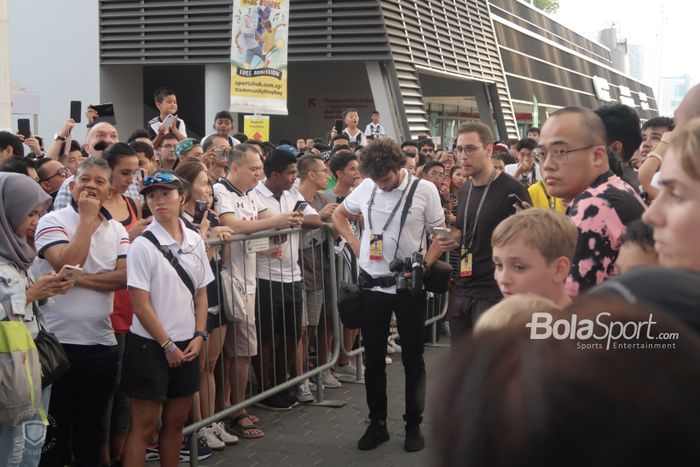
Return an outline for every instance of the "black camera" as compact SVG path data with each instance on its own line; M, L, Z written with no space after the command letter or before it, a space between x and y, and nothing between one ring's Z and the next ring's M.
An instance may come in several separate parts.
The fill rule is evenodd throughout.
M410 258L401 259L395 258L389 265L390 271L394 273L396 278L396 282L397 292L405 291L409 291L414 295L418 295L423 289L423 255L415 251ZM411 271L412 275L410 278L406 278L404 274Z

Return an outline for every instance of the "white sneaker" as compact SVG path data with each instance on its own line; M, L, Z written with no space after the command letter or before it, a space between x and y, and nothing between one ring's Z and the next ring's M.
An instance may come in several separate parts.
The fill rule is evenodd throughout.
M216 422L211 425L210 430L212 430L216 437L220 439L225 445L229 446L237 444L239 442L239 438L231 433L227 432L222 422Z
M223 441L218 438L211 427L204 427L199 430L198 434L199 438L204 439L208 447L213 450L223 450L226 446Z
M336 363L336 364L333 368L333 369L337 374L342 375L355 376L356 374L356 367L350 363L341 366Z
M393 363L393 362L392 358L391 358L387 356L386 358L385 356L385 364L389 365Z
M324 388L335 389L340 388L342 387L342 383L336 378L333 375L330 371L325 371L327 372L324 372L323 380L323 384Z
M311 392L308 380L303 383L297 386L296 391L296 396L297 400L301 403L309 403L314 401L314 397Z

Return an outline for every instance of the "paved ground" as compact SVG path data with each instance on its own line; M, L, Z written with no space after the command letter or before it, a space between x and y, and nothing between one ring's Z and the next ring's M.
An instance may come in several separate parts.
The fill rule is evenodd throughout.
M260 425L267 435L257 440L241 440L239 445L227 448L199 464L203 466L269 467L278 466L322 466L345 467L355 466L372 467L407 466L430 466L432 458L429 439L426 449L417 453L408 453L403 450L404 432L403 412L404 376L399 354L394 354L394 363L387 367L389 394L389 420L387 424L392 438L374 451L359 451L356 447L357 441L364 431L368 422L364 385L344 383L342 388L326 391L326 398L347 402L343 408L331 408L315 406L301 406L286 412L271 412L253 407L250 411L261 418ZM430 405L436 389L434 376L449 351L445 348L426 347L425 359L428 375L426 415L423 427L424 434L430 434Z

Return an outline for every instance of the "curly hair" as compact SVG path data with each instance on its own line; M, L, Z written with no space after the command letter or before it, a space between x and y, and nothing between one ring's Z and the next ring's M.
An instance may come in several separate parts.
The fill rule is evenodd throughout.
M360 163L359 168L361 173L365 176L375 180L381 179L391 172L400 170L405 165L405 156L397 143L389 139L380 139L362 149L359 158Z

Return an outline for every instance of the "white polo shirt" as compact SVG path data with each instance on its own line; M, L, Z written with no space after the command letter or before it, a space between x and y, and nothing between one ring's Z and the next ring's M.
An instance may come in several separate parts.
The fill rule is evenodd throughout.
M180 278L175 269L167 260L161 251L147 239L140 236L131 245L127 259L127 285L149 292L151 304L162 326L170 338L175 341L184 341L192 338L195 330L195 313L194 300L189 290ZM146 231L151 231L162 246L167 246L190 277L196 289L204 288L214 280L203 240L197 233L187 228L180 219L180 225L183 232L183 240L180 245L154 218ZM154 339L144 328L135 313L130 332L145 338Z
M257 255L257 277L265 280L288 283L302 281L301 271L298 263L299 255L299 233L292 234L285 234L286 240L280 244L276 244L271 240L271 246L281 246L283 253L281 261L264 255ZM283 191L278 200L268 188L262 180L255 189L256 194L263 206L270 210L271 215L292 212L297 201L305 201L302 195L294 188L290 191ZM319 214L309 204L303 212L304 216Z
M364 219L364 228L362 234L359 261L360 267L373 277L394 275L389 269L389 264L395 258L404 259L411 256L416 250L426 254L426 233L445 222L445 218L438 191L433 183L421 179L416 188L401 235L397 252L397 241L404 204L410 188L408 184L416 180L416 176L410 176L405 169L401 169L404 179L396 189L388 192L377 189L372 206L372 230L369 226L369 203L376 184L368 177L344 199L343 204L351 214L362 214ZM382 260L370 260L370 237L372 232L383 235ZM391 222L384 233L382 230L393 209L400 203ZM395 294L395 286L388 288L375 287L373 290Z
M110 319L113 308L114 292L102 292L76 286L63 295L56 295L42 308L48 329L55 334L61 343L84 345L117 345ZM126 230L121 223L112 220L109 212L102 208L101 213L103 220L92 236L88 255L84 264L80 265L86 274L94 274L115 271L117 260L126 256L129 245L129 238ZM80 223L80 216L76 209L76 205L73 201L69 206L49 213L40 219L35 236L35 243L40 261L37 269L44 274L54 269L43 257L44 252L52 246L69 243Z
M258 215L267 209L259 200L254 190L244 193L239 190L226 179L220 179L214 186L214 210L219 217L225 214L233 214L237 220L246 221L253 221L258 220ZM246 252L245 242L229 242L230 260L227 269L235 279L245 284L246 292L250 294L256 291L256 252Z

